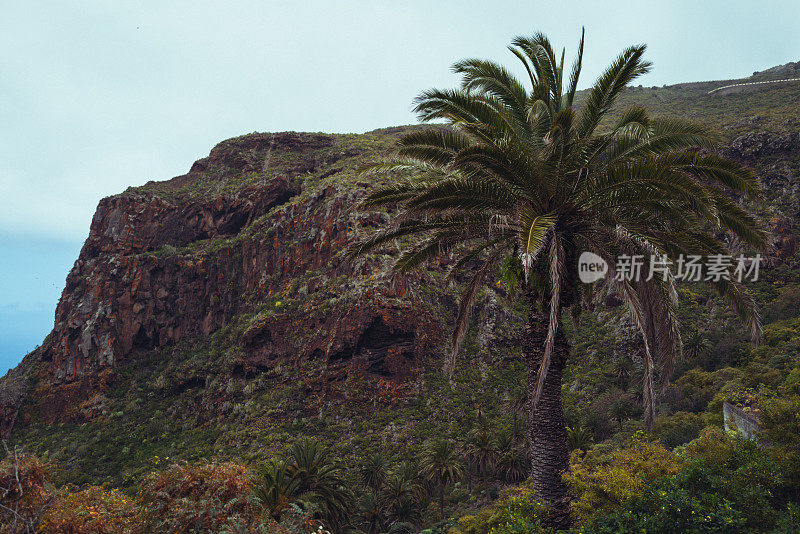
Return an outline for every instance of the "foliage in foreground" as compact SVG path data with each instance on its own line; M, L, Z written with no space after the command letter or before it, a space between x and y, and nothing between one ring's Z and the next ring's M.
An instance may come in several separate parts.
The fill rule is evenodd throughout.
M389 467L380 457L369 458L358 472L347 472L317 444L306 439L291 446L284 457L273 460L263 470L253 470L233 462L172 465L145 477L136 497L98 486L54 488L51 465L28 455L9 456L0 466L0 479L15 491L5 491L0 499L3 509L2 523L8 532L97 533L195 532L256 533L311 533L323 528L334 533L514 534L551 532L543 525L548 509L528 483L504 488L493 501L458 518L441 521L420 532L420 510L431 507L439 515L443 494L448 505L459 491L463 467L452 444L432 441L420 463L408 462ZM786 441L761 445L715 427L706 427L696 440L672 450L637 433L623 446L600 446L573 453L573 471L565 477L575 496L573 505L578 521L575 532L609 533L622 532L794 532L800 515L792 480L793 450L800 434L777 434L767 416L764 435L782 435ZM348 499L345 509L331 513L339 497L351 498L353 489L370 487L357 504ZM14 506L18 519L8 512ZM429 473L425 478L414 473Z

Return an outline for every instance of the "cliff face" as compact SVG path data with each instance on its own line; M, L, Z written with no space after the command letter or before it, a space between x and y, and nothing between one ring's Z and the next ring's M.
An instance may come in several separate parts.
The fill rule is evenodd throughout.
M92 222L89 236L69 276L56 312L54 330L37 352L28 357L36 362L28 369L40 416L47 421L81 421L87 413L79 407L88 399L109 389L114 382L116 366L140 353L164 350L181 342L205 338L236 319L242 328L234 355L223 372L245 374L267 369L279 362L301 362L310 358L325 362L327 382L355 373L397 380L406 379L439 334L438 322L420 311L414 276L387 282L387 260L344 261L342 254L348 244L364 230L377 226L381 216L357 214L353 209L366 186L351 187L356 167L390 143L391 137L377 134L367 138L368 149L359 137L285 133L249 135L219 144L187 174L162 183L153 183L101 201ZM8 388L0 423L8 432L25 387Z
M179 255L164 257L146 253L169 247L186 246L199 240L235 235L255 219L296 194L284 177L278 177L263 186L247 188L235 196L221 196L211 199L167 201L148 194L125 195L101 200L93 220L89 236L67 280L65 289L56 311L55 327L50 341L43 349L42 360L48 362L54 383L64 383L106 367L113 367L116 360L129 354L135 349L151 349L174 343L187 336L209 335L236 313L239 304L233 293L225 290L227 282L246 285L252 282L239 264L226 258L220 263L211 263L205 256ZM257 250L252 260L267 256L266 251Z

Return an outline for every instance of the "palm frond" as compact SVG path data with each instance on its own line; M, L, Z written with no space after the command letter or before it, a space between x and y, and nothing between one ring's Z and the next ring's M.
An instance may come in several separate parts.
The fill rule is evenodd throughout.
M476 271L467 284L460 298L455 326L452 337L452 349L445 361L444 372L451 379L455 368L455 363L460 347L469 325L470 313L477 294L480 289L485 275L488 270L496 261L502 249L498 249L491 253L489 256Z
M566 95L565 96L564 107L571 107L573 104L575 94L577 90L577 86L582 68L582 63L584 47L585 28L582 28L580 42L579 40L578 53L572 68L569 84Z
M560 329L561 297L563 286L565 266L564 250L562 241L556 233L550 238L549 267L551 291L548 313L548 330L541 361L537 376L536 388L532 400L533 411L535 411L544 388L544 384L549 370L556 337Z
M529 209L525 209L520 213L521 239L521 248L520 255L526 279L527 279L530 268L544 246L547 238L556 221L556 217L552 214L538 214Z
M482 92L495 97L508 107L518 113L525 108L527 100L527 93L525 87L504 67L492 61L479 59L466 59L456 63L453 67L454 72L462 75L462 88L468 91L478 90Z
M430 211L441 212L447 210L459 210L463 211L486 210L504 211L512 208L515 198L511 192L501 184L493 180L486 180L450 178L428 187L413 198L409 197L406 207L414 211Z
M721 279L713 284L724 302L733 310L743 323L747 329L751 339L751 344L758 345L762 339L763 333L761 322L757 307L751 293L740 283L735 280Z
M561 94L558 73L558 67L552 45L547 37L541 33L537 33L530 37L516 37L512 42L512 46L516 47L528 57L536 73L538 83L545 82L549 88L551 96L557 97L558 101L554 103L554 97L548 100L557 107L552 112L557 112L560 105Z
M578 137L582 138L592 134L603 116L610 110L616 99L630 82L639 76L649 71L651 64L641 59L647 46L640 45L630 47L620 54L612 64L598 79L589 91L579 123L578 130Z

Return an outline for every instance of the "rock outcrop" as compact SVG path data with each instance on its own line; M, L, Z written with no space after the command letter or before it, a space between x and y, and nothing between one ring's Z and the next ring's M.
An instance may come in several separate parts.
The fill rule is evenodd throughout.
M342 253L361 232L378 224L381 215L358 214L353 210L365 187L347 187L357 174L350 171L364 159L366 150L346 136L286 133L249 135L221 143L207 157L195 163L188 174L162 183L152 183L100 201L89 235L69 276L56 312L55 327L41 348L27 358L28 365L0 386L6 392L0 412L0 428L7 432L14 422L20 402L30 383L41 416L50 421L82 420L86 401L112 386L119 361L188 341L204 339L233 321L242 328L237 355L225 371L233 374L268 368L280 362L324 361L328 380L337 380L354 373L398 380L406 379L439 333L436 322L412 306L416 298L414 277L397 278L386 284L388 261L368 260L346 261Z

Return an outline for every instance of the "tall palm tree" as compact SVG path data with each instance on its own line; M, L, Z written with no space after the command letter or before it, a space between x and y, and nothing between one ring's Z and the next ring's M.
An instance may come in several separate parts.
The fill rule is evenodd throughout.
M681 345L675 312L677 301L674 275L667 273L636 279L614 276L620 255L667 256L729 254L720 230L733 232L740 242L761 250L767 241L764 229L731 195L756 198L761 190L752 171L712 153L717 137L707 128L680 120L652 119L643 107L630 107L615 118L608 115L618 97L634 79L650 70L643 45L629 47L616 58L577 103L576 96L583 55L583 35L574 64L565 79L564 52L559 61L547 36L517 37L509 48L525 69L524 83L499 63L481 59L466 59L453 66L463 80L460 89L424 91L415 101L420 121L445 121L400 138L395 159L372 166L370 172L383 172L397 177L393 184L367 195L364 206L400 205L392 225L351 248L353 256L409 238L413 244L396 259L395 268L403 273L443 253L458 256L451 274L470 269L459 305L450 356L446 358L445 371L452 374L461 339L468 327L471 308L486 275L495 275L498 264L519 280L518 289L528 305L528 325L521 346L529 367L527 424L534 485L542 498L554 502L567 500L561 473L568 468L567 438L561 400L561 376L570 351L562 326L562 312L569 311L577 318L595 292L612 290L624 300L644 339L645 365L643 393L646 425L653 426L656 364L663 379L668 378ZM713 282L725 302L741 317L755 342L762 332L752 298L739 281L722 277ZM577 262L582 251L597 254L610 266L604 279L592 284L580 284Z
M448 440L438 439L429 444L423 454L420 467L423 476L437 487L441 519L445 520L444 505L444 496L446 487L464 478L465 470L454 444Z

